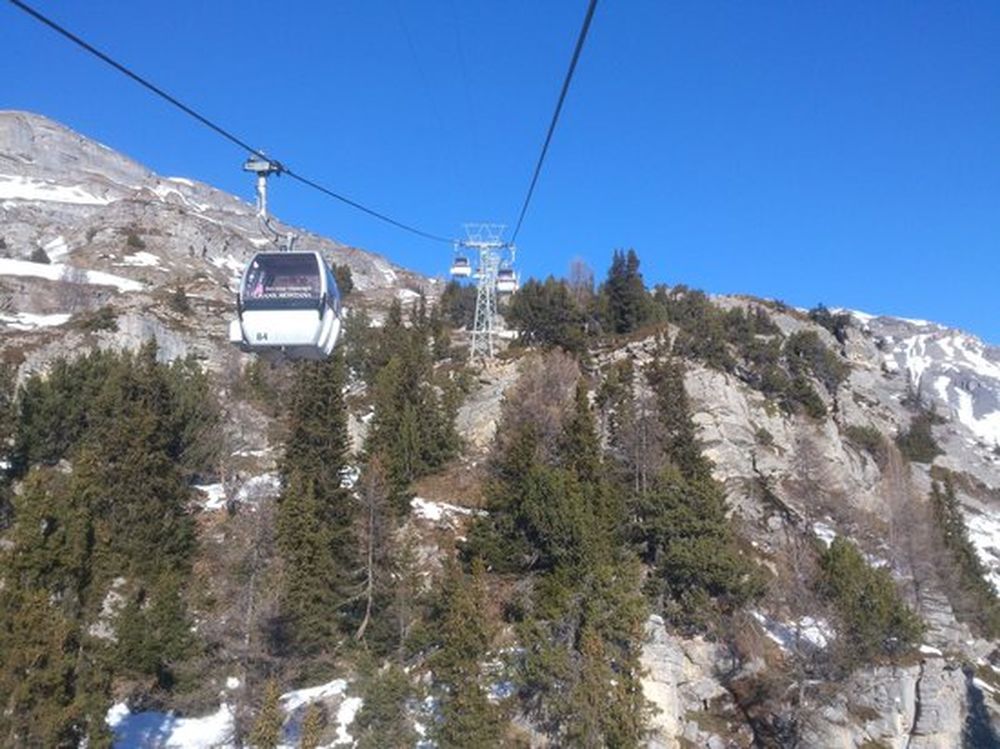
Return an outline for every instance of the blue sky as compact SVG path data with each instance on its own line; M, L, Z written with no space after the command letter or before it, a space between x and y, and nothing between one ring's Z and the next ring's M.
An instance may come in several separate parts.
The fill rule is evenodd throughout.
M819 303L940 321L1000 342L1000 2L668 2L664 0L602 0L518 244L521 270L527 275L564 274L573 257L584 257L602 279L614 248L635 247L647 282L682 283L712 292L758 294L806 307ZM464 221L515 222L585 8L586 0L351 0L277 3L254 0L64 3L36 0L36 7L297 171L392 216L443 235L459 235ZM196 178L251 199L252 183L240 170L243 153L4 2L0 7L0 107L42 112L137 159L161 174ZM450 249L403 234L285 179L272 186L272 210L286 221L374 251L427 274L444 273Z

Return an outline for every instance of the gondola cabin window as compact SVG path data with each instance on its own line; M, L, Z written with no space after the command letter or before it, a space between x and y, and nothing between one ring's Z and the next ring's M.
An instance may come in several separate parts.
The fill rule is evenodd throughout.
M246 283L247 295L250 299L275 300L307 299L318 300L321 294L321 283L318 266L312 255L272 255L258 257L252 264Z

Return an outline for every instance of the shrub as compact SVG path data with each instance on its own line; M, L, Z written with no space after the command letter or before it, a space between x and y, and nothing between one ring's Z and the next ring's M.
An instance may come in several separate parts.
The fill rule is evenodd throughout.
M345 296L352 292L354 288L353 278L351 268L346 264L339 264L333 263L331 268L341 296Z
M127 248L133 251L137 251L145 249L146 245L145 243L139 235L136 229L130 227L125 231L126 239L126 244Z
M179 285L171 295L168 303L171 310L183 315L187 315L191 313L192 309L189 300L183 287Z
M884 467L888 460L888 445L886 439L878 429L873 426L848 425L845 430L845 436L850 443L858 449L869 454L879 467Z
M878 655L896 655L906 651L921 638L924 627L919 618L903 602L888 569L871 567L858 548L848 540L838 536L820 556L820 578L818 584L819 593L832 604L841 622L841 652L847 666L869 662Z
M850 325L851 317L849 313L833 313L822 304L820 304L809 311L809 315L810 319L825 328L836 338L839 343L844 344L847 338L847 330Z
M933 436L931 428L935 418L934 414L928 411L921 411L912 418L910 428L900 433L896 440L897 444L902 452L910 461L920 463L931 463L937 455L943 454Z
M85 332L118 331L117 315L113 307L105 305L92 312L80 316L76 323L77 327Z

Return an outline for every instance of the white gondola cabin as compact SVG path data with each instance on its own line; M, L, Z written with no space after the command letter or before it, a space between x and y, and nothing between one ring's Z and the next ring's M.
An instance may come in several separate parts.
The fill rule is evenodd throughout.
M497 270L496 283L496 288L499 293L512 293L518 290L518 281L517 276L513 269L507 268L502 268Z
M341 311L339 291L332 273L319 252L260 252L252 258L243 274L237 300L238 318L230 323L229 337L241 350L270 356L297 359L326 359L332 352L341 332Z
M471 276L472 270L471 265L468 258L464 256L456 256L451 266L450 271L451 275L457 277L467 277Z

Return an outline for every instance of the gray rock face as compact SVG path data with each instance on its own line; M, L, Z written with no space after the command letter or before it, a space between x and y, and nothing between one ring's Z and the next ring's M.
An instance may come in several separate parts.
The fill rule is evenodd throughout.
M657 708L651 721L652 735L648 746L669 749L683 746L681 739L703 746L729 746L722 738L702 730L688 714L706 710L708 705L719 700L731 700L727 691L714 675L724 669L727 655L723 646L707 642L701 638L685 639L677 637L667 632L660 617L652 615L646 625L646 643L642 653L641 662L646 672L642 682L644 696Z

